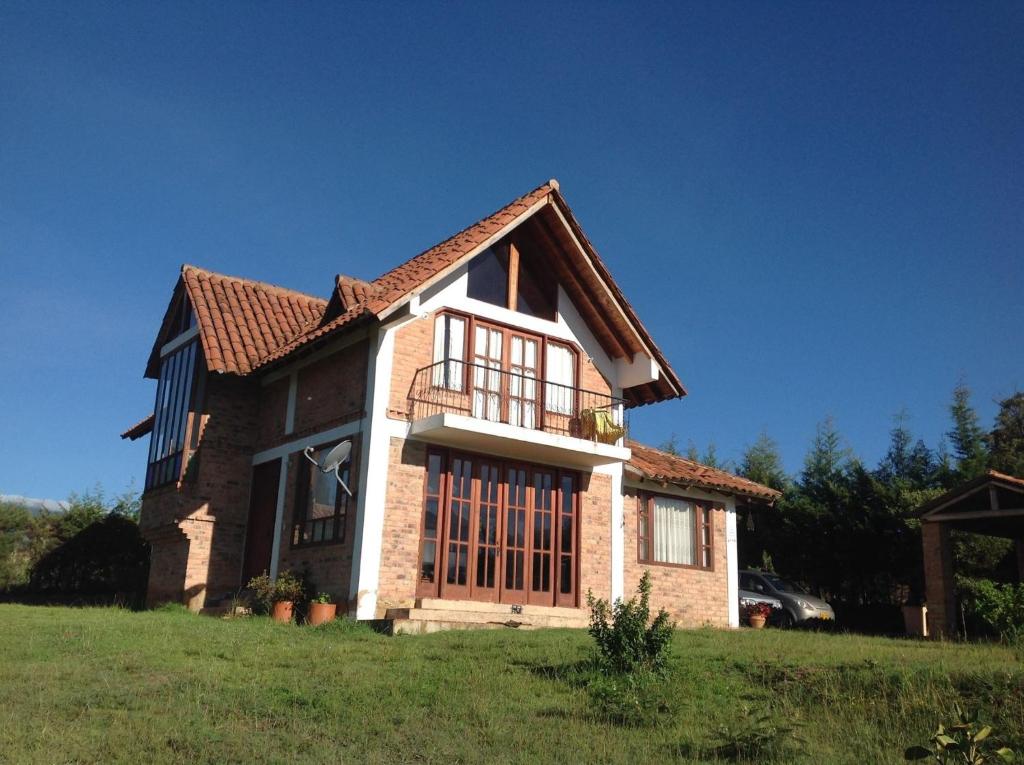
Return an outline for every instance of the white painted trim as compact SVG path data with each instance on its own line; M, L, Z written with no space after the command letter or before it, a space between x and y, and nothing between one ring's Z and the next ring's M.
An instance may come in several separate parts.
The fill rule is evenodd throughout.
M177 336L161 347L160 354L161 358L168 355L198 336L199 332L198 326L195 326Z
M280 469L278 490L276 504L275 518L270 570L269 574L272 580L276 580L278 570L285 500L288 469L288 460L286 456L282 456Z
M731 628L739 628L738 565L737 532L737 523L735 499L730 497L726 503L726 554L728 605L728 623Z
M285 434L290 434L294 432L294 425L297 395L298 371L293 371L289 378L289 385L287 399L285 425L284 430Z
M352 565L350 597L356 604L356 619L373 619L376 615L386 502L390 439L389 428L385 427L390 395L396 326L378 329L375 337L371 337L371 352L368 364L366 397L369 426L363 430L363 451L360 477L362 490L358 496Z
M615 306L621 317L633 331L636 338L644 349L648 357L653 361L656 357L652 350L644 340L636 325L626 314L620 302L612 292L603 277L597 270L592 260L572 230L571 226L562 213L557 204L552 204L553 209L571 237L577 248L584 258L594 275L601 284L606 294ZM665 372L658 364L660 372Z
M453 263L422 283L410 294L405 295L378 314L378 318L383 322L386 318L396 311L414 295L421 293L459 267L465 262L494 244L549 203L549 196L545 195L543 199L537 202L490 237Z
M362 430L366 420L359 419L334 428L309 435L257 453L252 457L252 464L257 464L281 457L285 457L308 446L313 446L354 434Z
M623 488L623 473L621 463L611 476L611 527L610 532L611 588L610 592L612 602L624 597L625 561L625 548L624 531L625 517L624 510L625 500Z

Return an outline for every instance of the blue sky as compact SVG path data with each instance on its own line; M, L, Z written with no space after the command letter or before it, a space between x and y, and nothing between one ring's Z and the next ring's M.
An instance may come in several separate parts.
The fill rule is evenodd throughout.
M716 442L720 456L735 459L763 428L779 442L788 468L798 470L817 422L831 414L852 448L872 464L884 453L893 414L906 407L913 431L934 446L948 427L947 403L958 378L968 381L986 425L998 399L1024 387L1024 4L864 3L466 4L69 3L6 1L0 8L0 314L0 492L58 498L100 482L113 493L144 474L145 444L120 442L116 434L151 410L155 386L141 372L182 261L326 295L337 271L369 279L554 176L582 224L691 392L686 399L634 412L634 433L645 441Z

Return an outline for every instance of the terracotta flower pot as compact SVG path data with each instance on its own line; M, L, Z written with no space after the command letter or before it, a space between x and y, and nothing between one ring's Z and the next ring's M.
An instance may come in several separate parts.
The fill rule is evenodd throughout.
M309 621L310 626L318 626L331 621L335 618L337 605L332 603L314 603L310 604Z
M280 623L290 623L292 619L293 605L292 601L278 601L273 604L272 613L273 620Z
M766 618L762 615L751 615L748 619L750 626L755 629L764 629L766 622Z

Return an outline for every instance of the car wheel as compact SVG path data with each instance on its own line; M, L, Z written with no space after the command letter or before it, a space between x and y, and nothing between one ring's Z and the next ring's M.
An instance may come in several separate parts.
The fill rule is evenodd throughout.
M779 627L787 629L793 627L795 623L795 620L791 613L787 610L783 609L782 613L779 620Z

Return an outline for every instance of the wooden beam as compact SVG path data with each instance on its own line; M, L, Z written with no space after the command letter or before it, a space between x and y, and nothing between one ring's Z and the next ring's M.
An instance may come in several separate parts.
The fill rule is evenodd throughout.
M508 247L508 277L507 308L513 311L517 310L519 271L519 265L520 261L518 249L514 243L509 242Z

